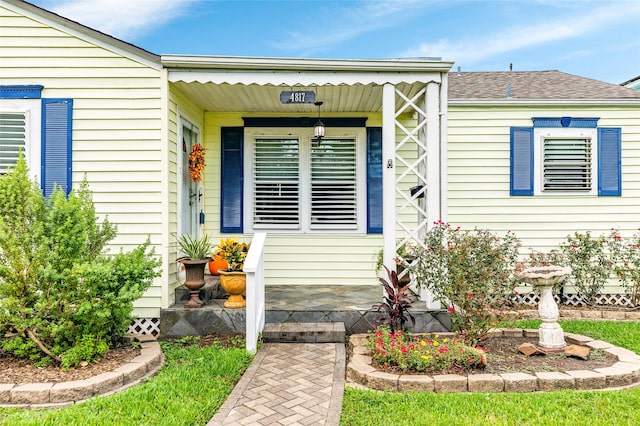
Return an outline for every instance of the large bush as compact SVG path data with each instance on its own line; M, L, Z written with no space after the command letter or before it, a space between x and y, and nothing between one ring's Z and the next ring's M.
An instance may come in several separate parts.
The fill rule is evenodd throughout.
M518 258L519 241L511 232L501 237L486 230L462 230L440 221L429 231L421 244L412 249L409 254L416 257L410 268L411 273L418 285L428 288L440 302L447 306L452 317L454 331L465 334L468 344L475 345L497 321L499 314L511 302L515 281L514 268Z
M160 262L149 248L148 241L131 252L108 256L103 253L105 246L116 234L116 227L107 220L98 223L91 194L85 182L67 196L57 189L47 201L37 185L30 180L25 160L21 156L14 170L0 177L0 329L3 333L2 344L3 349L20 356L42 361L55 360L66 366L96 359L123 336L131 319L133 301L140 297L158 274Z

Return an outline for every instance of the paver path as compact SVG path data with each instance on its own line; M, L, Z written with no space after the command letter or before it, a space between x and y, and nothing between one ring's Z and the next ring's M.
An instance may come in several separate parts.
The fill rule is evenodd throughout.
M339 424L344 387L345 371L345 345L340 343L266 343L260 349L250 366L236 386L227 400L207 425L323 425L330 426Z

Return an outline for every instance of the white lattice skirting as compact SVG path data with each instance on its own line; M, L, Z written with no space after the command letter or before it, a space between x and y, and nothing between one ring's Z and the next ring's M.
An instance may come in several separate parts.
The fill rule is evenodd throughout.
M596 303L605 306L611 306L632 307L630 298L623 294L602 294L596 296ZM561 294L563 295L556 294L554 297L557 303L561 305L576 306L580 306L584 305L581 300L580 296L576 294ZM539 294L532 292L533 293L517 294L515 302L527 305L537 305L539 300Z
M134 334L149 335L158 336L160 331L159 326L160 322L159 318L136 318L130 325L127 334Z

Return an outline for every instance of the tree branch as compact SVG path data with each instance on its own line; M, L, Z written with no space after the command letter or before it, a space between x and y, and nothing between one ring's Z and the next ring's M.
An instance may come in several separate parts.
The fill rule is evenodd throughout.
M61 362L61 358L59 356L55 356L42 342L32 330L28 329L26 331L29 338L37 345L39 349L47 355L59 362Z

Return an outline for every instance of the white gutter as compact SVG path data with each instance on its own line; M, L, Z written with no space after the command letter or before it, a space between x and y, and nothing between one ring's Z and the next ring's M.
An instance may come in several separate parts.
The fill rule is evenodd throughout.
M274 70L287 71L328 71L391 72L448 72L453 65L454 61L443 61L438 58L410 59L373 59L367 60L355 59L322 59L288 58L250 57L222 56L177 55L161 55L161 61L164 67L171 68L199 68L221 70L255 70L268 71Z

